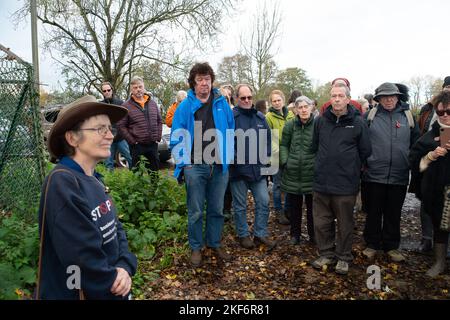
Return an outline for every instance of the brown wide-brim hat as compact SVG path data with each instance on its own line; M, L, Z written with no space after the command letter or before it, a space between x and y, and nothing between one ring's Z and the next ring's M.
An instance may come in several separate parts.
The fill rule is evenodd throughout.
M110 119L111 123L114 124L125 116L128 112L127 108L120 106L98 102L94 96L90 95L86 95L63 107L59 113L57 118L49 133L47 140L47 147L51 156L56 159L58 159L64 155L63 141L65 133L75 127L79 123L93 116L100 115L107 115Z

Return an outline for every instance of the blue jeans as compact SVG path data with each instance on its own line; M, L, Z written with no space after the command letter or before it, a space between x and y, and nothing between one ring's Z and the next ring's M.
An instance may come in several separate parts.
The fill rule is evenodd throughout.
M283 211L282 199L281 190L281 184L282 172L281 167L276 174L272 176L272 180L273 182L272 186L273 206L276 211Z
M228 172L223 173L221 165L212 165L203 164L199 165L189 165L184 168L184 174L186 183L187 197L188 223L188 237L190 246L192 250L199 250L203 248L205 242L203 235L203 214L206 200L206 246L212 248L216 248L220 247L223 226L224 222L223 211L223 204L225 192L228 182Z
M248 182L243 180L231 181L231 190L233 198L233 205L235 220L235 224L238 237L245 237L249 235L247 220L247 190L250 189L255 201L255 216L253 232L255 237L264 237L268 236L267 227L269 215L269 198L266 179L262 179L254 182Z
M131 167L132 165L132 161L130 153L129 146L126 140L124 139L117 142L113 142L110 149L111 153L111 156L107 159L105 161L105 166L110 170L114 169L115 156L116 152L120 152L124 157L128 163L128 166Z

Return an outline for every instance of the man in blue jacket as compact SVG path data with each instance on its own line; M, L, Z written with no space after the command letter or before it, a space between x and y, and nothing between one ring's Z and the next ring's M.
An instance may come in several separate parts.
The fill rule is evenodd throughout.
M315 123L313 139L313 149L316 153L313 187L313 212L316 240L320 257L312 263L313 267L319 269L338 260L335 269L337 274L348 274L349 264L353 258L351 252L353 239L354 223L353 210L358 192L362 165L371 153L371 146L368 134L368 127L364 121L349 104L350 100L350 90L343 84L335 84L331 90L331 104L324 113ZM337 222L337 237L335 233L335 218Z
M255 244L264 244L270 248L274 247L274 242L268 238L267 226L269 215L269 198L266 180L263 174L264 168L270 161L271 149L271 132L264 115L253 107L253 90L248 84L241 84L236 87L237 106L233 110L235 122L235 163L230 168L230 172L231 190L233 198L233 205L237 235L241 246L247 249L253 248ZM250 238L247 221L247 190L251 190L253 196L255 201L255 214L253 228L254 240Z
M233 159L234 139L234 120L232 111L224 97L212 85L215 79L215 73L208 63L196 63L190 71L188 80L190 88L187 98L183 100L175 113L172 126L170 145L176 165L174 175L180 180L184 176L186 182L188 219L188 237L190 246L192 250L191 263L195 267L200 265L202 261L201 251L205 243L207 247L212 248L217 257L226 261L231 259L230 255L221 248L221 238L224 221L223 212L223 200L229 177L228 166ZM203 237L203 213L206 203L206 235Z

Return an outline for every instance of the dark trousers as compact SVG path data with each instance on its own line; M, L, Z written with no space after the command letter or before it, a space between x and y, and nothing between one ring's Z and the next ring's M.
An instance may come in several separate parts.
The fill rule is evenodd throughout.
M364 238L368 247L377 250L381 250L388 251L398 249L400 244L400 224L402 207L406 196L407 186L393 185L365 182L367 213L364 234Z
M314 228L312 208L313 206L313 201L312 194L301 195L288 193L286 199L289 199L290 207L289 206L290 214L291 232L291 236L296 238L300 238L301 234L301 227L302 217L303 209L302 211L303 203L303 196L305 199L307 214L307 229L310 240L314 239Z
M145 145L141 144L130 145L132 160L132 168L137 167L141 156L145 156L148 161L145 166L150 170L154 171L158 171L159 169L158 143L154 142Z
M353 210L356 199L356 195L352 195L346 196L325 194L314 192L313 197L313 209L315 237L319 252L320 257L335 258L348 262L352 261L353 257L351 252L353 240L354 225ZM336 230L335 218L337 222L337 235Z

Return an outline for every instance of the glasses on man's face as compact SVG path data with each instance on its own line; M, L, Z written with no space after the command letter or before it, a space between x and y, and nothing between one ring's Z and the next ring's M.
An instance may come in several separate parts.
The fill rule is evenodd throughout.
M97 132L98 134L104 137L104 136L108 135L107 134L109 130L114 136L116 133L116 129L115 129L110 125L108 126L101 126L97 128L82 128L78 130L98 131Z
M101 91L103 91L103 93L109 92L113 89L106 89Z
M440 109L438 109L436 110L436 114L439 116L444 116L446 113L449 117L450 115L450 108L448 108L444 110Z
M250 96L245 96L238 98L242 101L247 101L245 100L252 101L252 98L254 97Z

